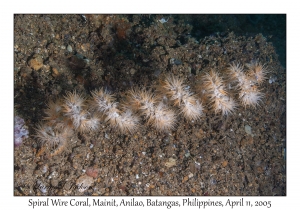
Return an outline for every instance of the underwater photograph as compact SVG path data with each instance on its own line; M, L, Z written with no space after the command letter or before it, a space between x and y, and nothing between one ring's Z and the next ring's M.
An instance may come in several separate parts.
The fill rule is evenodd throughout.
M13 26L14 110L14 196L286 196L286 14L14 14Z

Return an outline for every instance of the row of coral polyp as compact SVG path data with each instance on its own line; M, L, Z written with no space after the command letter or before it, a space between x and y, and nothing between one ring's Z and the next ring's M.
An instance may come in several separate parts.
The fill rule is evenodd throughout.
M199 83L201 84L195 88L195 93L191 92L191 87L184 83L184 79L170 74L161 79L158 86L155 88L147 90L133 89L127 92L126 96L120 103L116 101L115 96L103 89L96 90L89 96L85 96L76 92L69 92L63 97L49 103L45 113L44 121L37 128L37 138L43 143L60 148L64 147L76 131L82 133L92 131L98 132L101 123L107 124L112 128L121 133L133 133L143 124L151 127L160 132L166 132L172 130L176 127L177 114L182 115L186 120L195 122L201 118L204 109L203 102L207 109L223 115L228 115L234 113L238 106L236 99L240 101L244 107L250 106L256 107L262 99L263 95L259 90L258 86L266 79L267 70L259 63L246 64L247 70L244 70L243 66L239 64L231 64L223 77L216 71L212 70L201 77Z

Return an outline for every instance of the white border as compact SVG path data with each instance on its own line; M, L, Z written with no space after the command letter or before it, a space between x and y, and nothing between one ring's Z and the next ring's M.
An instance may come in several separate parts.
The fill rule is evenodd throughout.
M168 0L136 1L63 1L59 0L45 1L18 1L1 2L1 11L0 15L1 27L1 51L1 80L0 84L1 96L0 108L1 112L1 145L0 150L1 172L0 195L1 199L0 203L2 208L7 209L13 209L13 207L20 207L23 209L33 209L28 206L28 201L31 197L13 197L13 145L12 141L13 129L13 24L13 14L18 13L137 13L198 13L263 13L287 13L287 89L288 87L287 100L288 104L287 111L287 158L288 162L287 169L287 197L243 197L248 200L272 200L272 209L282 209L285 207L292 207L297 208L299 200L299 183L297 178L299 174L299 133L296 131L299 130L299 92L300 88L298 79L300 70L298 64L299 56L298 52L299 48L299 14L297 5L289 1L281 2L256 0L248 1L226 1L222 0L206 1L172 1ZM210 197L210 200L219 200L226 201L228 197ZM182 200L183 197L157 197L167 199ZM239 197L229 197L229 198L238 200ZM72 199L70 198L62 197L62 199ZM75 198L82 199L80 196ZM114 198L121 199L119 196ZM36 199L40 197L32 197ZM198 197L201 199L205 197Z

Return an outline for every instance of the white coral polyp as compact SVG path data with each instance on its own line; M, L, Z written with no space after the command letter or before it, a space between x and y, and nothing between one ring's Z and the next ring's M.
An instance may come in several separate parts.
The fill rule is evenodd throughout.
M257 91L246 91L248 92L243 92L240 96L241 99L244 106L251 106L255 107L255 106L259 105L259 103L262 99L263 98L263 94Z

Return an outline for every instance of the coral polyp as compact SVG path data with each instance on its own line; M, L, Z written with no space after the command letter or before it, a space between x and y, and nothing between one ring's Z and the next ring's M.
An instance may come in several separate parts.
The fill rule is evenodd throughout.
M183 96L186 95L185 89L185 85L183 83L183 79L178 77L176 77L173 75L167 75L164 81L162 81L162 87L165 91L166 95L172 100L175 106L180 106L182 101Z
M141 114L147 117L149 117L154 111L155 103L157 103L157 98L154 97L154 94L149 91L147 91L134 89L130 91L129 92L127 100L128 105L132 107L134 110L138 110Z
M246 106L251 106L255 107L259 105L259 102L261 102L264 95L260 92L254 89L255 88L250 88L248 89L242 89L239 94L239 97L243 105L243 106L248 107Z
M64 98L65 99L64 102L63 106L64 110L63 110L65 114L71 117L71 118L78 117L76 116L80 114L84 105L84 101L85 101L82 95L76 93L76 91L72 92L68 92Z
M117 104L113 102L114 100L114 96L102 88L99 90L97 90L93 92L92 93L94 104L94 109L95 107L98 111L106 113L104 112L106 112L113 107L117 106L115 105Z
M202 104L195 96L190 93L187 93L182 99L182 105L180 106L181 112L186 119L191 120L195 120L193 121L199 120L203 113L203 108Z
M123 109L121 112L117 110L116 111L112 111L111 117L110 117L109 121L112 126L117 128L122 133L123 133L127 132L132 133L136 131L139 125L139 118L135 115L133 113L131 109L125 108L127 109Z
M69 128L59 129L57 129L47 125L48 124L40 124L36 129L36 136L39 141L44 144L46 144L52 147L54 147L58 145L65 145L67 141L71 138L73 134L73 130Z
M148 122L151 125L157 130L161 132L167 132L174 129L175 128L175 124L176 116L173 110L169 108L164 104L161 102L155 106L154 111L149 117Z
M48 125L57 128L62 128L67 124L72 123L70 119L69 122L66 122L67 119L64 117L63 108L63 101L60 99L52 101L51 101L47 104L47 108L44 111L45 114L44 121L46 121Z
M98 129L100 124L100 119L97 114L97 113L90 112L86 110L85 110L83 111L82 111L77 119L78 120L75 124L73 121L74 126L81 132L83 132L94 131Z
M267 78L266 76L268 72L268 71L265 66L260 63L256 61L257 62L252 62L246 65L249 70L248 71L248 75L251 79L251 80L255 82L259 85L263 83Z

